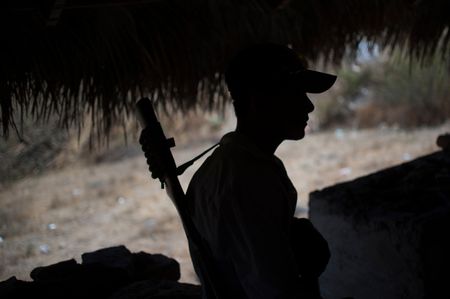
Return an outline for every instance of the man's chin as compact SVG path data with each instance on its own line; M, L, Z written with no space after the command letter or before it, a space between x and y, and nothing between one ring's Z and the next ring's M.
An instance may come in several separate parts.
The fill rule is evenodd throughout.
M303 130L304 131L293 133L295 134L291 134L288 138L285 139L290 140L291 140L295 141L303 139L305 136L305 131Z

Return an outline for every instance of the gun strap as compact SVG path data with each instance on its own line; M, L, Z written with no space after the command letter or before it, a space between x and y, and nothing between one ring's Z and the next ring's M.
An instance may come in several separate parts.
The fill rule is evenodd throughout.
M189 161L184 163L181 165L177 167L176 171L177 175L179 175L183 174L185 170L189 167L196 161L202 157L213 149L221 143L219 142L218 142L200 154Z

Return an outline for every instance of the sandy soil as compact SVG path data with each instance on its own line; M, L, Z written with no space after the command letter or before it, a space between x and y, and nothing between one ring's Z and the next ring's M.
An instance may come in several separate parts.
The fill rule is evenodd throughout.
M43 175L22 180L0 191L0 281L14 275L21 279L30 280L28 274L33 268L72 258L79 260L81 253L124 243L131 251L145 251L151 253L162 253L175 258L181 263L182 281L196 282L188 254L186 240L175 210L157 181L150 179L143 156L134 156L118 162L93 165L75 165ZM348 130L337 130L310 134L302 142L285 142L276 153L284 162L291 178L299 192L298 215L305 216L307 212L308 193L335 183L352 179L414 158L437 150L435 141L438 134L450 131L450 124L441 127L419 129L407 132L393 129L377 129L356 131ZM194 145L181 147L173 150L177 161L182 162L189 159L213 143L205 141ZM186 187L192 175L202 162L198 162L181 177L182 184Z

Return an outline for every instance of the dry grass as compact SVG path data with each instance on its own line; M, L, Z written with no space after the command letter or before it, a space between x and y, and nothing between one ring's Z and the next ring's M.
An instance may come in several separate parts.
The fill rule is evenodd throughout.
M185 238L175 210L157 181L150 180L143 156L133 156L120 161L107 163L84 165L71 165L65 168L53 170L40 176L30 176L0 190L0 236L4 239L0 244L0 281L14 275L21 279L29 279L28 273L35 267L74 257L79 259L81 253L112 245L123 244L133 251L160 252L175 258L181 263L183 281L195 282L195 276L191 267ZM342 181L348 180L437 150L435 140L438 134L450 131L450 124L438 127L403 131L386 128L356 131L340 130L309 134L302 142L287 142L280 147L277 153L284 161L289 174L299 193L298 215L304 215L307 210L307 196L309 192ZM177 161L182 162L192 157L212 142L204 141L176 148L174 152ZM197 163L180 178L185 187L195 170L201 163ZM212 141L222 133L232 128L234 124L230 123L214 135L209 136Z

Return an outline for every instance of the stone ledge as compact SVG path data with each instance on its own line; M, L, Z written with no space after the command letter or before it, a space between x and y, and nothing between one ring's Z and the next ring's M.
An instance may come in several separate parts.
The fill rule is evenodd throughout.
M450 262L450 246L445 236L450 230L450 156L448 152L440 151L403 164L348 182L339 184L310 194L310 219L327 240L331 251L331 261L320 279L325 297L335 298L348 295L364 299L377 298L450 298L450 291L446 286L449 276Z

